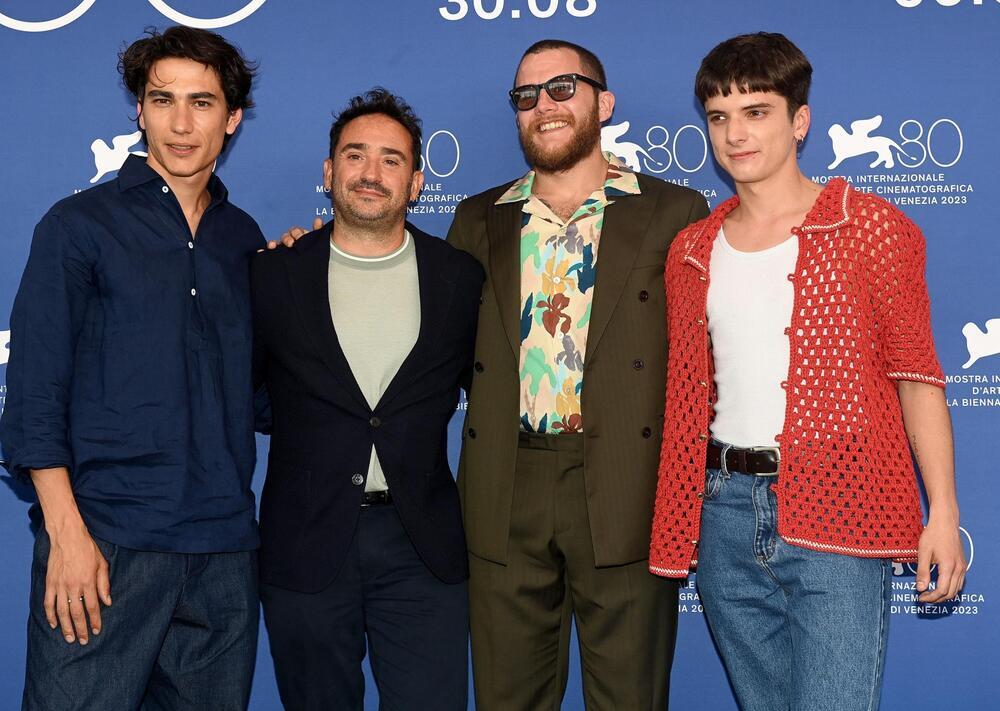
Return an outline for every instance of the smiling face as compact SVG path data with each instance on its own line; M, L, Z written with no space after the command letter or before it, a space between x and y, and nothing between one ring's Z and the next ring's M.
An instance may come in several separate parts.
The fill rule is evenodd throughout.
M405 127L387 115L375 113L361 116L352 120L343 127L333 157L324 161L324 181L332 196L336 219L350 225L367 228L387 228L405 221L407 204L417 198L423 183L423 175L412 163L413 139Z
M610 118L614 103L613 95L578 80L574 96L566 101L555 102L543 88L534 109L516 112L520 140L527 159L532 168L546 172L567 171L584 158L600 150L600 124ZM559 75L574 73L588 76L577 53L569 48L545 50L525 56L517 71L515 86L543 83Z
M797 170L797 139L805 138L809 125L809 106L800 106L790 120L787 99L774 92L741 93L734 86L728 96L717 95L707 99L705 103L710 139L716 159L737 184L757 183L778 175L790 175Z
M142 101L138 103L139 125L145 132L148 154L147 163L169 182L173 179L200 181L207 179L223 146L225 136L234 133L242 118L242 109L231 111L227 108L219 76L213 69L192 60L179 58L164 58L152 64L144 89Z

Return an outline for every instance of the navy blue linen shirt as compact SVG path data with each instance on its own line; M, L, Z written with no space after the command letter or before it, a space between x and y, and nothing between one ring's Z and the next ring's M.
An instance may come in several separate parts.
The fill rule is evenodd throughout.
M254 496L250 486L255 460L251 356L252 340L249 289L249 259L264 241L255 220L228 202L226 188L214 174L208 184L211 199L193 239L179 203L163 179L140 158L131 155L115 179L60 201L38 223L11 317L11 345L6 377L8 391L0 431L7 468L17 476L27 476L29 469L67 466L81 516L93 535L125 547L142 550L193 553L251 550L258 546Z

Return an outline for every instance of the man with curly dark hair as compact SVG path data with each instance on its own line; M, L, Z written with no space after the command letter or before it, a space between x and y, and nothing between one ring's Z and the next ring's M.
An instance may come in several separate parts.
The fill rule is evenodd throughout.
M255 504L250 485L254 465L249 258L264 242L256 222L229 202L226 189L213 172L218 157L249 107L254 66L220 36L200 29L174 27L136 41L121 54L119 68L137 103L137 120L148 147L148 158L130 156L114 179L56 203L38 224L11 317L12 344L7 374L8 395L0 433L8 470L32 482L40 502L30 512L38 528L32 569L24 709L244 709L248 701L256 651L258 616Z

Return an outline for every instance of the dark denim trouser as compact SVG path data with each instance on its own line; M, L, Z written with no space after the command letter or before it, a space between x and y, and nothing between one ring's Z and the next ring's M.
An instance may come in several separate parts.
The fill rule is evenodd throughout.
M95 539L110 567L112 606L102 608L103 631L85 646L65 642L60 629L50 629L42 609L50 541L42 527L37 534L32 567L26 681L21 709L34 711L154 709L224 711L245 709L249 698L255 660L259 614L258 605L256 551L212 554L180 554L136 551Z

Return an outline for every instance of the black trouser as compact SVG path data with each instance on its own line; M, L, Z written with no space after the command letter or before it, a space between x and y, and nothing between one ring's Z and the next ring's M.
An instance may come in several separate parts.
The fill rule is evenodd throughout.
M466 583L445 584L426 568L412 545L392 504L363 508L346 561L334 582L320 593L307 594L261 584L261 597L280 696L287 710L350 711L363 709L364 681L362 666L367 642L371 667L378 687L381 710L466 711L468 688L468 600Z

